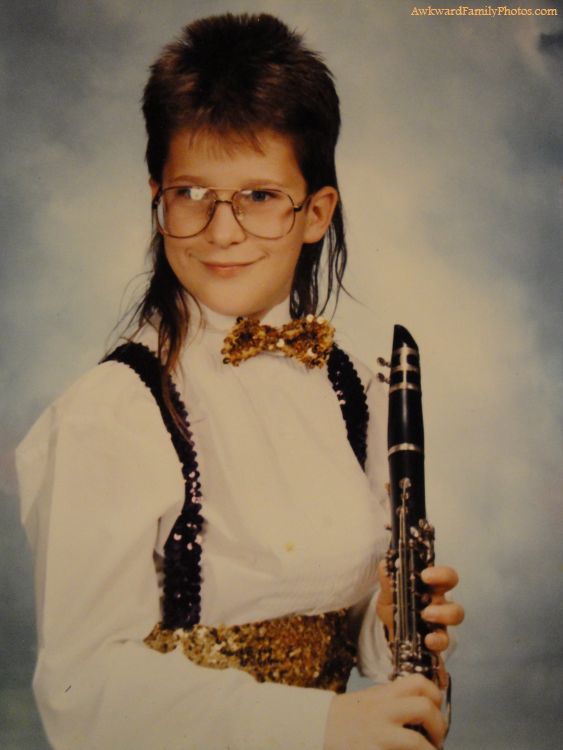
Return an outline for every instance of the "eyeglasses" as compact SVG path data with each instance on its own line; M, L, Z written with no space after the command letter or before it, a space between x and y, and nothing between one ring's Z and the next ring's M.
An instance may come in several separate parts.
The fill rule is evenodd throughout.
M159 228L167 236L182 239L193 237L205 230L212 220L218 203L230 204L235 220L247 234L263 239L278 239L288 234L294 226L296 214L304 208L309 196L299 205L295 204L291 197L281 190L266 188L244 189L232 192L231 198L227 200L218 198L217 190L222 192L226 189L194 186L175 186L166 188L160 188L153 202Z

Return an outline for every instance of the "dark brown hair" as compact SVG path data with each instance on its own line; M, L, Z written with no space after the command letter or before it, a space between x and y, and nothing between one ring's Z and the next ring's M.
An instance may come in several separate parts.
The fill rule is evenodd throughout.
M309 193L328 185L338 189L335 165L335 150L340 128L339 102L331 73L319 55L304 46L301 36L272 15L237 15L227 14L197 20L184 28L180 37L166 47L151 68L151 73L144 91L143 108L148 138L146 156L150 177L160 184L171 138L179 129L188 128L192 134L207 133L228 141L249 143L259 149L258 135L267 129L290 138ZM324 310L335 287L337 302L346 263L346 249L341 205L338 204L326 237L315 243L304 245L297 265L291 292L291 315L295 317ZM165 258L163 236L155 231L151 245L153 269L148 287L136 313L140 325L156 317L159 322L159 351L167 376L174 368L187 333L189 319L185 293ZM327 244L325 299L320 303L321 252Z

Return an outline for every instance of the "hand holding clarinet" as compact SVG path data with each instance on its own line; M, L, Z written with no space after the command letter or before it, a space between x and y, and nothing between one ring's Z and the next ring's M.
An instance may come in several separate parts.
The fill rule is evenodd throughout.
M429 750L441 748L449 727L449 678L440 655L449 645L447 627L460 624L465 616L460 604L447 601L444 595L458 584L457 572L448 566L434 566L434 531L426 519L424 487L424 445L418 347L409 332L401 326L395 326L390 377L388 440L390 477L391 523L391 541L387 557L380 567L380 592L375 611L385 627L391 648L393 667L390 684L370 688L354 693L334 696L329 712L324 750ZM443 694L446 690L446 711L442 713Z

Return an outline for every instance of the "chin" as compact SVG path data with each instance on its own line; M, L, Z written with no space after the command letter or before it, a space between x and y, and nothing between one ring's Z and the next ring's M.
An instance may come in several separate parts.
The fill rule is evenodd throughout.
M260 318L277 303L269 305L259 302L255 305L251 303L230 299L201 296L197 298L203 305L217 314L236 318L240 316Z

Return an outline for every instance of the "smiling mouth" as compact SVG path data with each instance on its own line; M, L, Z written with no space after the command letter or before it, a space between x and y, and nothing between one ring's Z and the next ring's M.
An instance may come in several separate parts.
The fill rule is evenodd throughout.
M252 261L241 263L217 263L202 261L202 264L211 272L223 275L230 275L235 274L254 264L257 261Z

